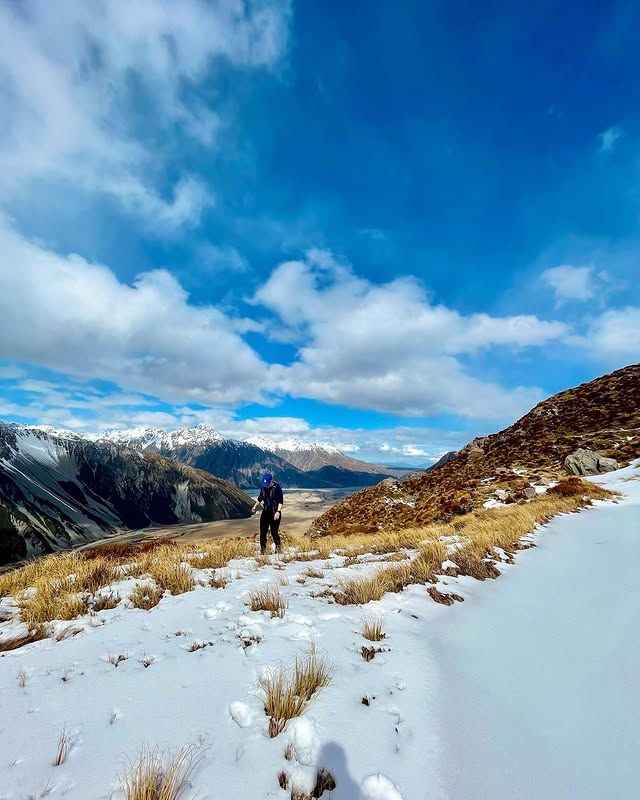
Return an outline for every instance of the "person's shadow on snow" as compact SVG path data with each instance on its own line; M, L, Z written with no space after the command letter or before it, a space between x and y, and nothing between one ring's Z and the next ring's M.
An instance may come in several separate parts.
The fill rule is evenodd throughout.
M329 772L335 781L336 788L332 791L327 791L326 794L333 800L361 800L361 794L360 789L349 773L345 751L343 747L335 742L329 742L322 747L317 763L319 767Z

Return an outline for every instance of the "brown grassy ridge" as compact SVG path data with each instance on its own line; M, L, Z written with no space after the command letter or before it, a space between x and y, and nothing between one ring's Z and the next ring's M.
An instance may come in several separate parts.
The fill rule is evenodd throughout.
M307 537L288 537L285 541L287 549L283 556L284 561L320 560L339 553L345 556L345 563L356 563L356 557L370 553L389 556L390 560L410 552L412 557L382 568L375 579L345 579L337 596L338 601L363 603L381 596L387 591L401 591L406 585L432 582L447 554L445 541L455 537L461 546L454 556L460 572L480 578L495 577L498 570L487 560L497 546L508 554L518 549L520 538L556 514L578 510L593 499L607 496L607 492L597 485L570 477L550 491L527 502L496 509L479 509L443 523L374 534L340 535L311 539ZM195 581L191 566L218 568L233 559L250 556L255 553L253 543L245 538L177 544L170 541L148 542L139 545L108 545L95 550L48 556L31 562L19 569L0 576L0 596L15 595L22 618L32 629L54 620L70 620L105 606L99 592L116 580L131 576L153 582L131 600L143 608L152 608L166 590L176 594L194 589ZM221 585L213 575L213 585Z
M476 439L464 448L450 461L432 471L416 473L402 480L388 480L353 494L327 511L316 520L311 529L312 535L376 533L380 528L391 531L451 521L480 507L496 488L519 489L540 477L559 477L564 475L563 459L579 447L591 448L616 459L621 465L640 455L640 365L636 364L548 398L507 429L492 435ZM514 466L523 474L513 474Z
M558 514L575 512L591 504L592 500L611 498L614 494L599 486L576 478L569 478L552 489L528 502L499 508L481 509L460 517L453 523L429 526L413 532L413 536L429 540L427 544L420 544L416 558L408 563L383 566L372 574L344 579L335 596L336 602L343 604L361 604L380 599L387 592L402 591L407 585L431 583L442 568L442 563L447 557L446 540L457 548L447 556L457 565L457 574L466 575L482 580L500 575L495 563L497 555L495 548L499 548L509 557L523 547L522 538Z

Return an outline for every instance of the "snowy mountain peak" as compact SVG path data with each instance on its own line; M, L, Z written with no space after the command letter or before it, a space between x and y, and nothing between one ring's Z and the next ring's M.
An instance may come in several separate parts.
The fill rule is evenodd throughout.
M295 437L289 437L280 441L276 441L261 434L248 438L246 441L268 451L273 452L283 451L290 452L310 452L308 451L322 452L339 455L342 452L334 446L317 442L307 442Z
M170 432L158 427L137 427L128 429L114 430L105 433L99 438L121 445L141 450L152 448L168 452L178 448L205 446L225 440L212 426L205 424L200 424L193 427L185 427Z
M21 430L32 432L34 431L46 434L46 435L64 439L82 439L82 436L74 432L67 429L56 428L49 425L32 425L27 424L16 426Z

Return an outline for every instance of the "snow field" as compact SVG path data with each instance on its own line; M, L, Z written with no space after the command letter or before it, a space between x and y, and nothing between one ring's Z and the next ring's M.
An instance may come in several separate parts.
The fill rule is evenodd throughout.
M539 547L515 554L515 564L500 563L503 579L481 583L469 577L442 577L436 588L465 597L451 608L433 602L422 585L359 607L331 604L322 593L337 588L342 577L369 574L381 567L381 556L362 557L346 568L344 557L280 564L275 558L259 569L253 559L237 560L215 574L234 576L223 589L201 586L180 596L166 596L149 612L128 607L125 601L137 582L129 578L110 587L125 600L118 606L66 624L82 631L61 641L47 639L0 656L0 800L26 800L49 788L47 797L124 800L120 777L127 759L134 760L143 745L173 753L191 743L201 756L184 800L212 800L218 797L296 799L314 790L320 769L329 773L337 786L323 795L328 800L534 800L592 800L634 796L633 748L639 737L640 703L633 666L640 656L634 635L640 615L637 590L640 484L637 469L629 468L594 480L627 495L616 504L596 502L594 508L556 518L531 537ZM331 662L333 679L277 737L269 738L261 677L272 670L289 668L312 648ZM283 618L249 608L251 592L276 585L288 604ZM384 640L371 642L362 637L363 616L384 618ZM61 766L53 766L62 731L68 733L68 752ZM12 622L0 624L2 636L25 628ZM196 578L207 583L213 570L193 570ZM372 660L363 659L362 646L375 648Z

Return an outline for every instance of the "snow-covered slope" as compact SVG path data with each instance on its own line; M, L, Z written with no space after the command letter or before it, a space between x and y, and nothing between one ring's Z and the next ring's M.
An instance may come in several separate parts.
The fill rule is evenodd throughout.
M96 444L76 436L56 435L40 429L0 424L0 564L33 554L70 547L105 536L119 528L141 528L155 522L166 524L184 521L204 521L249 515L249 499L233 485L152 453L141 453L111 444Z
M361 557L358 564L345 567L342 555L316 562L272 563L257 570L253 559L238 560L222 572L235 578L221 590L208 586L209 571L195 572L204 583L191 592L163 599L150 613L121 605L69 624L78 635L35 643L0 656L0 706L11 733L0 738L0 783L3 800L37 797L48 786L52 797L124 799L119 779L126 764L145 745L174 752L190 742L201 756L183 800L226 797L287 799L311 794L319 768L331 772L337 786L323 800L577 800L629 799L637 794L636 751L640 733L640 695L637 684L639 600L637 589L640 470L626 469L604 479L627 496L619 503L597 503L593 508L552 521L535 534L536 548L520 552L496 582L442 576L440 590L459 593L466 600L449 608L432 602L422 585L362 606L343 607L327 602L323 595L347 576L371 573L378 557ZM268 738L261 676L281 666L289 667L312 646L332 662L331 684L314 697L306 711L275 738ZM276 584L289 603L283 619L248 609L249 592ZM363 612L383 619L387 638L375 644L361 636ZM63 765L51 767L61 730L68 732L71 747ZM371 661L363 660L361 648L372 644L381 648ZM113 587L126 599L134 582L127 579ZM0 625L0 638L21 629L12 621ZM9 602L1 602L0 612L13 613Z

